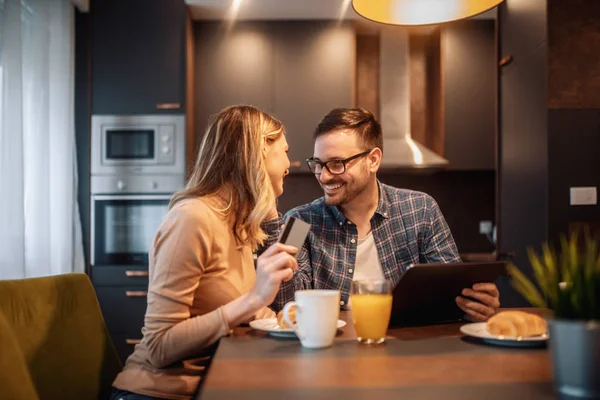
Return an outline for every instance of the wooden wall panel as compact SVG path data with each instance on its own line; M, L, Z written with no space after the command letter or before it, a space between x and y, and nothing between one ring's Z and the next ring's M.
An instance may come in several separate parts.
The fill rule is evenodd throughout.
M426 34L418 33L409 33L410 75L410 98L411 132L412 138L442 156L444 155L444 126L443 99L440 36L440 31L436 29Z
M380 46L379 35L375 34L357 34L356 39L356 76L355 89L355 106L366 109L373 113L378 120L380 115L379 90Z
M600 108L600 1L592 0L548 0L548 107L553 109L562 108L578 109L587 108Z

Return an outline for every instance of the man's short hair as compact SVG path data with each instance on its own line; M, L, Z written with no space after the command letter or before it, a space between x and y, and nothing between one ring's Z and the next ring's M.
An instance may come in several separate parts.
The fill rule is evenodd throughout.
M383 151L383 138L381 126L372 113L362 108L335 108L328 113L319 123L314 132L315 139L329 132L339 130L352 130L356 132L359 144L365 149L371 149L377 147Z

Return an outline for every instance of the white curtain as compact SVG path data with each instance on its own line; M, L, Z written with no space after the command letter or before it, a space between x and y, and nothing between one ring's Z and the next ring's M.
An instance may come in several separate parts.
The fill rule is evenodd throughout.
M74 120L74 13L72 4L67 0L0 0L0 280L50 275L72 272L83 272L84 264L80 222L77 200L77 183Z

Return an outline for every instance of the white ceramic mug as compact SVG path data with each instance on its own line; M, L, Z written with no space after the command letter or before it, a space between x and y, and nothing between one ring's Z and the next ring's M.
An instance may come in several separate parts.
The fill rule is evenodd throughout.
M320 348L332 346L336 333L340 307L340 292L333 290L301 290L295 292L295 301L287 303L283 309L283 317L286 322L294 331L300 340L303 347L310 348ZM295 305L296 307L296 325L292 324L289 317L289 309Z

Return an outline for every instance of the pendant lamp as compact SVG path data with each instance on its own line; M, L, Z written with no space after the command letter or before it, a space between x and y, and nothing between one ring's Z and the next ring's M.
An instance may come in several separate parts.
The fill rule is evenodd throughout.
M485 12L499 5L504 0L352 0L352 5L355 11L364 18L380 23L404 26L437 24L456 20L465 19Z

